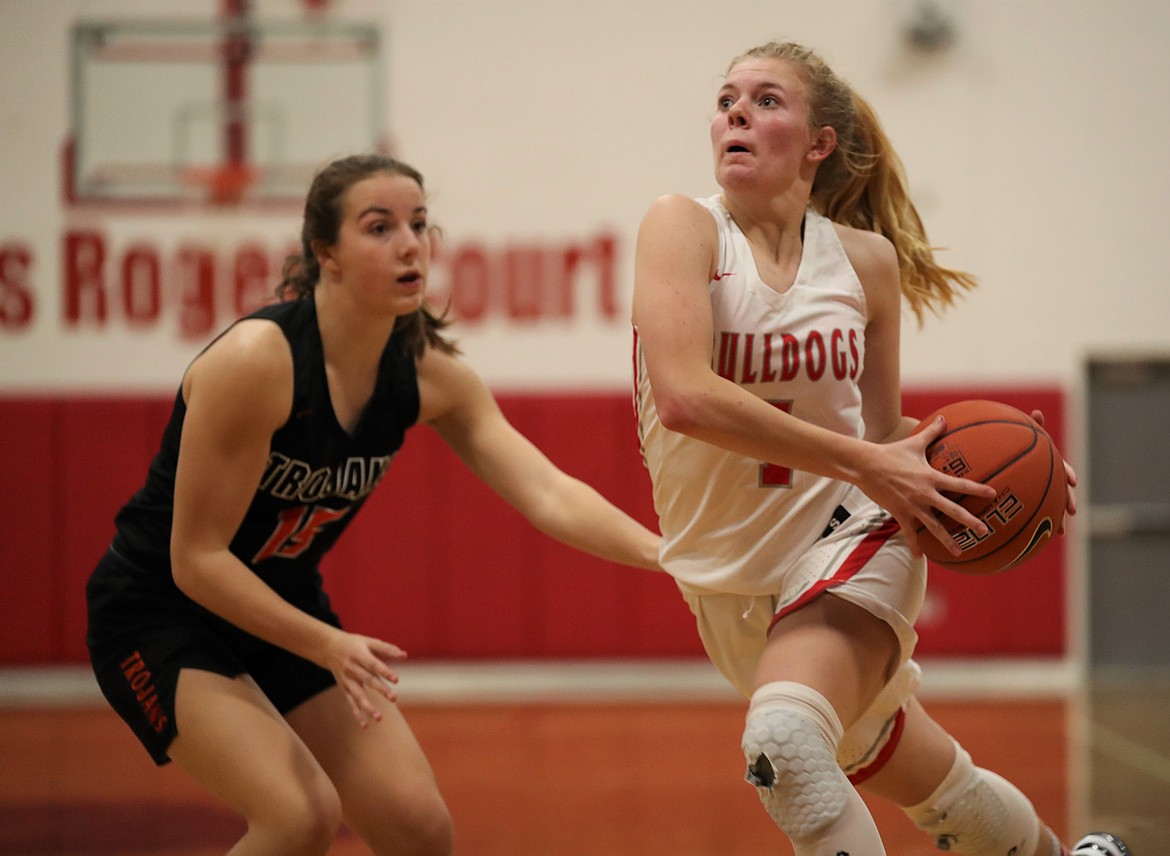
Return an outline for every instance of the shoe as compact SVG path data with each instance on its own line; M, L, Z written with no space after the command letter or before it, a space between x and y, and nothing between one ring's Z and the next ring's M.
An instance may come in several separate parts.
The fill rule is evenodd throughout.
M1097 832L1082 837L1073 847L1070 856L1132 856L1130 849L1121 839L1109 833Z

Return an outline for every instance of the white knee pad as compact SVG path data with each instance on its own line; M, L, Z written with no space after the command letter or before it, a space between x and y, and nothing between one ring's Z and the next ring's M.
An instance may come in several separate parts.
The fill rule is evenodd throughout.
M968 856L1002 856L1009 853L1032 854L1038 845L1043 827L1031 803L1015 786L994 773L974 766L968 753L955 743L956 759L948 775L928 800L904 810L917 826L933 836L938 849Z
M834 710L824 697L806 686L792 682L772 682L753 693L742 742L748 768L746 779L757 787L766 810L776 823L791 839L802 839L821 831L841 816L855 792L836 762L836 751L843 729Z

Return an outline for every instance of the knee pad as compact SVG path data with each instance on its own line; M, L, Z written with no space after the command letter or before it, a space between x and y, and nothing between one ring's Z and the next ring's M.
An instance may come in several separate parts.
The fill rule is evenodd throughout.
M956 759L948 775L928 800L904 810L918 827L934 837L938 849L968 856L999 856L1010 853L1032 854L1038 845L1043 827L1030 801L1012 784L994 773L974 766L968 753L955 743Z
M757 787L764 806L779 828L793 839L806 838L819 832L842 816L855 793L836 761L836 749L842 733L840 721L828 701L811 688L792 682L772 682L758 689L751 699L742 745L748 767L745 779Z

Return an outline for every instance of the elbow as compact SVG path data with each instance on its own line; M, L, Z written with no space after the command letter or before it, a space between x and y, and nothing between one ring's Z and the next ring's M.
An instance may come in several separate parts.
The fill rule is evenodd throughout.
M198 557L189 550L176 550L172 543L171 556L171 573L174 584L183 594L199 603L205 577L203 569L205 565L200 562Z
M689 434L693 433L700 423L696 407L690 397L682 395L656 396L656 406L659 420L665 428L676 433Z
M179 591L188 597L194 599L195 591L198 587L195 583L194 575L188 563L181 561L178 557L172 556L171 569L172 579Z

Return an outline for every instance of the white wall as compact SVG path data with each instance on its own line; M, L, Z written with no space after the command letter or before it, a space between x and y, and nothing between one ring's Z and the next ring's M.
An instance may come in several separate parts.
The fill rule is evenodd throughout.
M433 213L452 245L581 242L609 229L619 238L620 318L600 317L587 299L569 319L520 324L499 314L459 332L466 351L488 381L497 387L618 388L628 384L630 335L626 320L634 235L641 215L654 196L675 191L698 195L714 192L706 134L717 79L732 56L768 38L791 38L814 46L875 105L906 164L921 213L945 263L976 272L984 284L957 309L917 331L908 317L904 352L906 381L933 383L1042 381L1074 386L1087 352L1170 348L1170 291L1164 285L1170 254L1162 210L1170 194L1170 162L1162 145L1170 135L1170 5L1161 0L937 0L957 26L957 42L947 51L928 56L908 50L902 34L914 0L366 0L334 0L335 16L380 22L386 41L386 118L396 152L427 175ZM296 214L132 215L69 211L61 199L58 155L69 129L68 27L74 19L213 16L221 4L208 0L0 0L0 189L0 247L27 246L32 262L20 276L37 300L35 319L23 329L0 329L0 390L172 390L182 368L201 343L180 337L169 320L144 330L117 323L73 329L62 323L60 249L65 230L89 226L106 232L113 247L148 239L168 253L191 237L226 244L250 236L273 245L296 239ZM288 18L301 14L294 0L254 0L260 17Z

